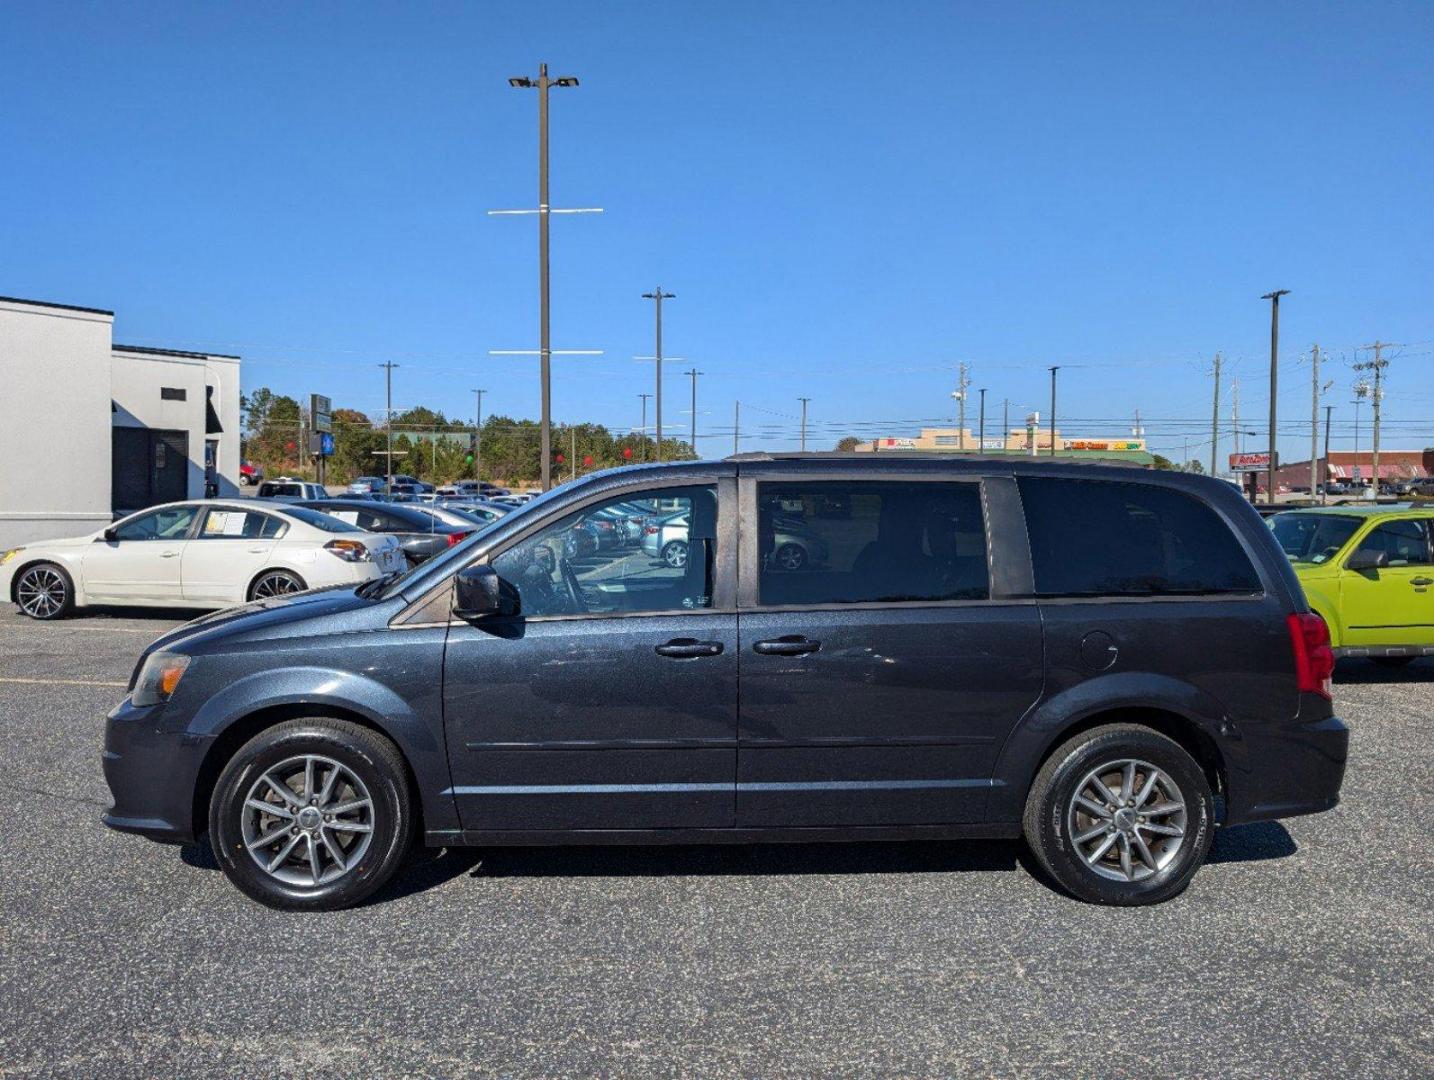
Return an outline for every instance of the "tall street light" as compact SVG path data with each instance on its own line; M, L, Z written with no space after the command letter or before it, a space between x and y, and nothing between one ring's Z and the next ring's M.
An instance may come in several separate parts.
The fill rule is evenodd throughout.
M1049 367L1051 379L1050 404L1050 456L1056 456L1056 379L1060 365Z
M675 298L675 294L664 292L659 285L653 292L642 294L642 298L653 300L655 304L655 364L656 368L655 411L656 461L661 462L663 458L662 440L663 436L662 421L662 366L663 362L662 341L662 300Z
M474 474L475 480L481 480L481 442L482 420L482 396L486 391L482 389L472 389L476 397L476 416L474 448Z
M1282 296L1289 294L1290 290L1279 289L1260 297L1271 301L1270 399L1269 406L1269 458L1267 470L1267 503L1273 505L1276 501L1276 490L1275 485L1277 454L1277 405L1279 302Z
M540 454L542 487L545 491L551 488L551 369L549 243L549 180L548 93L551 87L569 88L578 86L578 80L571 76L549 78L547 64L541 64L537 80L526 76L510 77L508 81L513 88L537 89L539 100L539 203L536 211L490 211L490 213L538 213L539 224L540 318L541 444ZM595 212L590 209L558 212Z

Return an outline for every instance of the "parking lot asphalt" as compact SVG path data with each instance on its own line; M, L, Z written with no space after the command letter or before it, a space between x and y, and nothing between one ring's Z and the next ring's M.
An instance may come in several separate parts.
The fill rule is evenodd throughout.
M1183 897L1153 909L1101 909L1063 898L1032 875L1021 846L1009 843L457 851L420 858L367 907L329 915L282 914L254 905L226 883L205 847L171 848L106 831L98 819L110 800L99 768L103 715L119 698L140 648L183 616L113 611L40 626L4 607L0 619L0 1076L765 1075L851 1074L1150 1077L1434 1076L1430 991L1434 984L1434 659L1392 673L1362 660L1340 664L1335 701L1354 733L1343 804L1330 814L1221 832L1209 863Z

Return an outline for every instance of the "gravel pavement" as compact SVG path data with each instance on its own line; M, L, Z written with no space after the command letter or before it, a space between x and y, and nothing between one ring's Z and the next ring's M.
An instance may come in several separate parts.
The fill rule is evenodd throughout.
M254 905L226 883L205 847L169 848L107 831L98 820L109 801L99 762L104 712L119 698L138 651L179 619L127 611L34 625L5 607L0 624L0 1077L647 1075L748 1076L838 1074L1149 1077L1434 1076L1434 847L1434 659L1392 673L1358 660L1340 665L1336 707L1354 731L1343 805L1330 814L1235 829L1218 835L1211 861L1184 896L1154 909L1105 909L1074 903L1041 883L1017 843L462 851L421 857L365 908L331 915L280 914Z

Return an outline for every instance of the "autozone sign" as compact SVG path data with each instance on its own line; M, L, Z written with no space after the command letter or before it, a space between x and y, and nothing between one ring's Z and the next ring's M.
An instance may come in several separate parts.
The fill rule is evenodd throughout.
M1229 454L1229 463L1231 471L1256 471L1268 469L1270 465L1270 456L1268 452Z

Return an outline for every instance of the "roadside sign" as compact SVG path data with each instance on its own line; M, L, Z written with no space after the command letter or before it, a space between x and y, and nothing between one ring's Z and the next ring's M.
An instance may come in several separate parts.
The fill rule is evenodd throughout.
M1259 471L1268 470L1270 463L1270 456L1268 452L1229 454L1229 466L1232 472L1249 471Z
M316 432L310 436L310 453L316 456L323 457L332 456L334 451L334 435L330 432Z
M317 394L311 394L310 423L311 430L315 432L328 433L332 431L331 408L331 401L329 397Z

